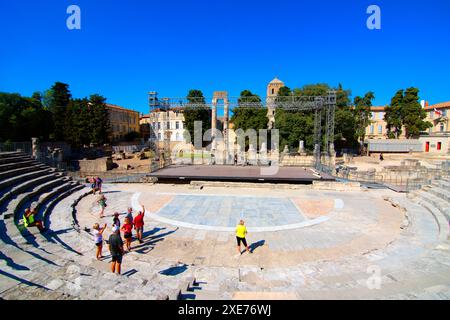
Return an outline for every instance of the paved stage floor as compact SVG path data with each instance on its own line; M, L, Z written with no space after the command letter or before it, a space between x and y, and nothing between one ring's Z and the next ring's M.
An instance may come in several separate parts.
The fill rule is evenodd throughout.
M318 174L310 168L292 167L271 167L241 166L219 165L212 166L204 165L174 165L151 173L150 176L158 177L159 180L168 179L178 179L181 177L186 180L205 180L250 181L272 181L283 182L300 183L311 182L315 180L335 181L333 177L327 174L323 173Z

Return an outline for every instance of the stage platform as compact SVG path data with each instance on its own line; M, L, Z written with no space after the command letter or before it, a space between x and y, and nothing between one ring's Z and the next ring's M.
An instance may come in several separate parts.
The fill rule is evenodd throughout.
M189 183L192 181L214 181L237 182L270 183L307 184L312 184L313 181L335 181L334 177L324 173L317 173L313 168L293 167L279 167L279 170L273 175L264 175L264 170L270 169L268 167L220 165L211 166L205 165L173 165L149 174L149 176L156 177L160 183Z

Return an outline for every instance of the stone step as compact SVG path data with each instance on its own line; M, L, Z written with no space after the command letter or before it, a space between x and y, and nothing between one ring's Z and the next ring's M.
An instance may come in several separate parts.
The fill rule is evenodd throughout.
M44 175L34 179L29 180L13 187L8 192L4 193L0 199L0 206L1 206L8 200L12 197L21 193L25 192L30 189L47 182L53 180L62 176L62 174L60 173L49 173L51 174Z
M37 197L48 191L60 186L70 181L70 178L64 176L56 177L55 175L55 179L49 181L45 183L39 185L30 191L20 195L21 197L20 201L18 201L14 210L14 216L16 221L22 219L23 207L26 203L28 201L34 197Z
M437 180L432 182L432 185L437 187L442 188L449 190L450 190L450 182L442 180Z
M424 188L426 191L447 202L450 202L450 191L448 191L439 187L433 186L431 186L427 188Z
M205 301L212 300L216 301L219 300L223 300L222 293L221 291L209 290L196 290L193 292L182 292L180 298L183 300L196 300Z
M76 192L81 190L85 187L82 185L80 185L72 182L71 185L73 186L63 192L59 194L55 199L47 204L42 214L43 220L46 221L48 220L53 208L57 205L56 204L60 202L60 201Z
M45 206L50 202L52 202L52 199L55 198L64 193L72 188L77 185L77 184L72 181L68 178L67 181L61 185L54 188L45 193L41 194L39 197L30 203L30 207L34 207L39 214Z
M7 158L19 156L23 155L27 155L25 153L21 152L0 152L0 158Z
M8 171L14 169L25 167L38 164L38 162L34 160L29 159L27 160L12 163L2 164L0 166L0 172Z
M32 160L29 156L20 155L18 156L11 157L5 158L0 158L0 165L14 163L25 161Z
M0 190L4 191L3 190L13 185L18 184L23 181L33 179L42 176L46 174L51 173L51 169L50 168L46 168L44 169L30 172L22 174L19 174L11 178L4 180L0 182Z
M37 165L10 170L11 171L0 172L0 181L1 181L14 177L30 172L37 171L51 168L43 164L35 164Z
M428 203L439 210L445 217L448 221L450 221L449 216L450 218L450 203L447 202L424 190L421 190L414 193L419 199Z

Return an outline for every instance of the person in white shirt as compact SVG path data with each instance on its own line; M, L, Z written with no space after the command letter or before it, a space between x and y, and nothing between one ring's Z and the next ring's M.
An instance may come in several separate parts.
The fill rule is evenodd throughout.
M103 228L100 228L99 224L97 223L95 223L93 227L93 229L94 241L97 248L96 252L96 256L97 260L99 260L103 258L102 254L103 240L103 233L107 226L107 224L105 224Z

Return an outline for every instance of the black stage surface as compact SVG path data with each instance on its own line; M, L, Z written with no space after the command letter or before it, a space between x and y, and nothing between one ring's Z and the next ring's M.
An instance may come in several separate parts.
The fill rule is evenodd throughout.
M173 165L166 168L150 173L148 176L157 177L159 182L178 183L188 183L191 181L210 181L243 182L266 183L310 184L314 181L336 181L333 177L324 173L315 174L312 168L294 167L279 167L278 171L273 175L264 175L264 170L273 170L275 168L251 166L216 165L212 166L206 165Z

